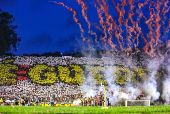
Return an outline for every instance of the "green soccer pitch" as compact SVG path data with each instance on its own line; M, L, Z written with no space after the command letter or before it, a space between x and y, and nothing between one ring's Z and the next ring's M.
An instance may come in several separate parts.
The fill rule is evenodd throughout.
M126 113L135 114L133 113L138 114L170 114L170 106L153 106L147 107L149 106L144 106L126 107L108 107L108 109L102 109L102 107L100 106L87 106L69 107L62 106L60 107L54 107L48 106L50 107L33 106L27 106L29 107L21 106L0 106L0 114L45 114L52 113L50 114L57 113L79 113L77 114L84 113L88 114L91 113L98 113L111 114L115 113L120 114L118 113L125 114Z

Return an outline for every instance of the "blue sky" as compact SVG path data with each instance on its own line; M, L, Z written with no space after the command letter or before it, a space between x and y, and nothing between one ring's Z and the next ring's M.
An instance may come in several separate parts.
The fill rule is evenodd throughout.
M98 47L97 44L94 44L94 36L92 36L88 34L86 34L88 30L87 24L84 19L81 13L81 6L74 0L57 0L57 2L62 2L66 5L76 10L77 14L76 17L80 20L77 22L80 22L85 32L84 36L90 39L92 39L90 45L90 46L83 42L81 36L80 38L81 33L79 27L75 22L73 19L73 13L67 9L60 5L50 2L49 1L51 0L0 0L0 7L3 11L8 12L14 16L15 20L13 24L17 25L19 27L16 31L19 37L21 37L21 41L16 52L12 51L15 55L17 55L37 53L41 54L47 52L52 52L59 51L63 53L68 52L72 52L82 48L83 47L88 47L92 46L93 47L101 48L103 47L101 41ZM88 3L87 6L88 6L87 15L91 23L91 24L98 23L99 23L99 20L97 12L93 4L96 0L83 0ZM115 9L112 4L111 0L108 0L109 8L109 12L116 21L118 19L118 15L115 10ZM141 19L141 26L142 26L147 29L142 29L144 34L148 32L147 26L143 24ZM99 36L103 34L98 30L93 27L92 28L97 34ZM146 15L149 15L149 11L146 7L143 11ZM144 44L144 42L140 39L141 45L140 43L141 48ZM124 31L127 28L123 28Z
M71 12L62 6L54 3L49 2L49 0L1 0L0 3L0 8L4 11L8 12L14 16L15 20L13 24L17 25L18 27L16 31L19 37L21 37L22 41L21 41L19 46L17 52L12 52L16 55L28 54L35 53L54 52L56 51L67 52L65 51L75 50L74 44L75 46L76 42L76 38L81 40L79 28L72 18L72 12ZM79 10L81 10L81 6L77 5L74 5L77 3L70 0L66 0L65 3Z

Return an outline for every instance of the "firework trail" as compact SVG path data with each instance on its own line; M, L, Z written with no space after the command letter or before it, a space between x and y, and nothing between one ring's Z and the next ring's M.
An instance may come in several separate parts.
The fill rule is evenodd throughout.
M122 7L120 11L119 4L117 4L117 7L114 1L112 0L113 6L115 7L116 11L117 12L119 17L118 19L119 25L119 27L120 29L118 34L117 28L118 28L116 24L116 21L114 26L115 28L114 27L115 33L115 37L117 38L118 42L120 45L120 49L123 50L123 45L120 41L119 39L120 37L123 42L123 37L121 36L122 32L121 26L123 21L122 20L123 16L124 18L125 11L123 7ZM125 24L125 26L126 26L126 25Z
M81 0L77 0L78 4L81 4L82 10L82 14L84 18L88 25L88 33L92 34L90 35L95 35L95 40L97 43L97 34L91 30L91 25L89 19L88 21L87 12L88 7L85 5L88 3L86 3Z
M99 20L99 24L94 27L99 30L104 35L99 36L92 30L90 20L88 19L87 10L88 10L87 3L82 0L77 0L76 2L80 5L81 5L82 10L81 11L84 18L87 24L88 28L88 33L95 36L95 40L97 43L100 36L100 40L104 42L104 46L102 45L106 50L108 43L111 48L111 49L115 51L122 50L129 51L133 49L133 48L137 49L141 44L144 44L143 48L144 52L152 57L159 56L159 55L155 53L155 48L161 44L162 43L163 43L162 39L164 34L161 33L162 28L165 34L169 32L170 24L170 19L166 17L169 12L170 7L169 6L169 0L158 0L154 1L150 0L146 0L142 2L137 3L136 1L132 0L118 0L120 1L111 0L112 4L114 7L118 15L118 19L113 18L111 14L109 14L109 4L107 0L98 0L94 3L93 3L95 8L96 8ZM62 3L63 2L59 2L51 1L53 2L62 5L68 9L69 10L73 12L73 17L74 21L78 24L81 31L81 36L83 39L84 42L87 38L84 38L83 33L84 35L84 31L81 24L79 23L77 18L76 17L76 11ZM143 33L144 29L147 29L142 27L140 23L143 18L145 23L141 23L146 26L147 26L148 32L149 33ZM144 9L148 9L149 15L144 15L143 11L142 10ZM170 40L168 40L167 43L167 47L169 47L170 45ZM145 43L142 43L140 39L143 39L141 40Z
M54 2L54 3L63 5L64 7L73 12L73 18L75 22L79 25L79 27L81 31L81 36L83 39L84 42L86 39L83 35L84 31L82 28L82 25L79 23L78 23L78 19L76 17L76 11L73 9L67 6L63 3L61 2L52 1L50 2Z

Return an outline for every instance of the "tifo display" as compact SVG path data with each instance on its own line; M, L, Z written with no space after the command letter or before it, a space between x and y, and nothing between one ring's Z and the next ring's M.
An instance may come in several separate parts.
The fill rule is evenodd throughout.
M16 84L17 80L26 80L30 79L33 82L39 84L52 84L59 80L66 83L71 84L76 84L81 85L87 83L85 82L86 78L85 75L92 75L96 82L96 84L100 84L101 80L103 84L107 84L105 73L105 69L113 68L117 71L115 73L117 77L116 78L116 83L121 84L126 84L128 80L128 76L131 77L131 81L132 83L138 80L134 79L137 77L141 78L146 78L147 73L151 72L152 71L148 71L145 67L138 66L133 69L130 69L123 66L119 66L107 65L103 66L97 65L71 65L70 64L66 65L59 65L49 66L45 64L24 65L15 64L11 63L6 63L11 60L15 62L14 59L11 59L0 63L0 74L1 80L0 84L8 84L8 85L12 84Z
M37 58L35 57L31 59L29 58L19 57L23 61L18 62L18 57L12 59L10 58L3 58L0 64L0 76L1 80L0 93L0 97L4 99L2 104L7 104L12 103L18 105L18 104L23 105L24 104L29 105L54 106L81 106L79 105L88 106L92 106L121 105L125 105L126 100L137 100L144 99L151 100L147 95L147 94L142 92L142 88L133 88L132 90L129 88L123 87L129 83L138 83L142 80L147 79L147 75L153 71L147 71L146 67L141 66L137 66L132 69L119 65L107 64L110 62L106 60L102 66L98 64L98 61L102 61L102 59L96 59L96 64L93 60L93 64L86 64L86 58L75 58L71 57L67 58L63 57L62 60L63 63L67 61L67 65L63 65L57 61L60 61L61 57L59 58L55 58L56 60L56 64L50 65L50 60L39 64ZM77 63L81 60L84 64L70 64L73 59L77 59ZM108 71L112 79L113 80L108 80ZM33 64L26 63L26 61L35 61L31 63ZM114 90L119 84L120 88L116 90ZM115 88L111 89L111 82ZM114 72L109 72L111 68ZM140 106L141 105L146 103L141 102ZM106 85L104 90L103 85ZM51 98L53 102L51 105ZM49 60L49 57L45 58ZM159 72L157 74L159 77ZM16 102L18 100L17 104Z

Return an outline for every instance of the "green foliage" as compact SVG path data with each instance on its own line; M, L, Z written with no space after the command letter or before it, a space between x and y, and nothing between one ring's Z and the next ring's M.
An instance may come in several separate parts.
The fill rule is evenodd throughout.
M7 12L2 12L2 10L0 10L0 55L4 54L6 52L11 50L12 47L15 51L17 49L17 45L21 40L22 39L18 37L16 31L15 33L15 29L19 28L15 25L12 25L12 22L15 20L12 15L11 15Z

